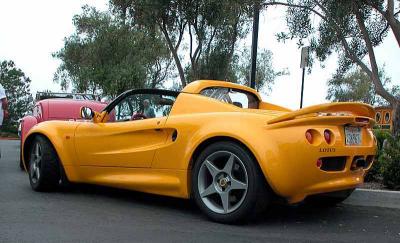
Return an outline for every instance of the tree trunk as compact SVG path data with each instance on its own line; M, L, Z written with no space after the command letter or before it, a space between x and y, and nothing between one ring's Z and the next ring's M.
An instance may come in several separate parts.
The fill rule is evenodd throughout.
M395 37L397 42L400 48L400 25L399 21L392 16L391 16L387 18L389 24Z
M173 57L178 70L179 76L181 81L182 87L183 89L186 85L186 82L183 68L178 55L177 50L174 46L171 39L170 38L167 30L161 24L159 25L166 39L169 50L170 50Z
M393 110L392 119L392 134L397 138L399 138L400 136L400 103L395 103L397 104L392 105Z
M390 26L397 41L399 46L400 46L400 22L396 19L394 11L395 7L394 0L388 0L387 3L387 10L385 14L384 13L386 20L387 18L388 23Z

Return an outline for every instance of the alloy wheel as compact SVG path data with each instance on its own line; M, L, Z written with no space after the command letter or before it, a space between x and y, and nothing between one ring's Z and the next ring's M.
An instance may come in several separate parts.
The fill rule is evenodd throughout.
M217 151L210 155L203 161L198 174L198 189L201 199L206 206L215 213L224 214L230 213L238 209L243 202L246 196L248 188L248 174L245 166L238 156L228 151Z
M42 151L41 147L39 143L36 143L32 151L30 159L30 173L31 179L33 183L37 183L39 181L40 177L40 170L42 158Z

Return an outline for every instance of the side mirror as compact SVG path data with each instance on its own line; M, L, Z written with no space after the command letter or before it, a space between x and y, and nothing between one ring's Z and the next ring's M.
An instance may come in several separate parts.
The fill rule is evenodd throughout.
M81 107L80 111L80 115L82 119L90 120L94 118L95 114L95 113L91 108L87 107Z

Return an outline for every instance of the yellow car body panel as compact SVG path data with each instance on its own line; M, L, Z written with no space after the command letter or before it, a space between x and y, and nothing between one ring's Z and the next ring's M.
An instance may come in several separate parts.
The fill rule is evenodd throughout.
M374 115L372 107L357 103L334 103L318 105L295 111L261 101L258 109L244 109L199 94L203 89L216 86L242 90L252 93L261 100L260 95L254 90L244 86L222 81L196 81L186 86L178 96L169 115L165 117L119 123L58 121L44 122L32 128L23 143L23 158L26 165L28 161L29 143L36 134L41 134L50 140L57 152L69 180L75 182L97 184L183 198L190 198L191 169L194 162L193 158L202 146L215 139L230 139L247 147L254 157L272 190L278 195L285 198L291 203L299 202L309 195L354 188L363 183L364 176L372 164L368 168L353 170L349 167L355 156L368 157L376 154L376 142L371 130ZM340 171L323 171L315 165L319 158L342 156L346 161L346 167ZM357 146L345 146L344 125L362 126L362 144ZM332 143L328 144L323 138L324 130L330 130L333 136ZM311 129L316 136L311 145L304 134ZM171 139L176 132L177 140Z

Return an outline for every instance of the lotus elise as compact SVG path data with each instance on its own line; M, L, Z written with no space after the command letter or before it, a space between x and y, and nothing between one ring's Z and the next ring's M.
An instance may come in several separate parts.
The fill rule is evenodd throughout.
M84 121L48 121L35 125L23 140L23 162L28 173L31 186L35 191L45 191L57 189L62 183L88 183L194 200L200 209L212 220L225 223L236 223L258 214L275 198L280 198L291 204L307 200L331 204L340 202L347 198L356 187L363 183L364 175L372 165L376 151L376 140L371 130L374 123L374 109L368 105L359 103L332 103L313 106L294 111L262 101L260 95L253 89L229 82L215 81L198 81L188 84L181 92L155 89L131 90L123 93L98 113L87 107L81 107L81 115Z

